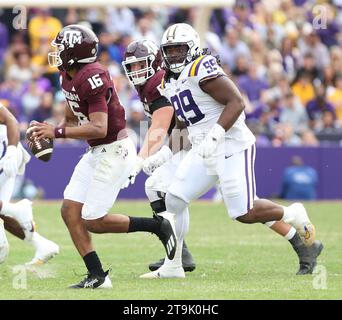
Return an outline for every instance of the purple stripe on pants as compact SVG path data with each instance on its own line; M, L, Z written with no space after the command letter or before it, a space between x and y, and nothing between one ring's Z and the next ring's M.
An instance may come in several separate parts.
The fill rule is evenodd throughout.
M255 194L255 182L254 165L255 148L255 145L252 145L252 149L251 162L251 166L252 182L252 195L253 199L252 199L254 202Z
M246 179L247 193L247 212L249 211L250 207L250 202L249 185L248 168L248 149L246 149L244 153L245 159L245 175Z

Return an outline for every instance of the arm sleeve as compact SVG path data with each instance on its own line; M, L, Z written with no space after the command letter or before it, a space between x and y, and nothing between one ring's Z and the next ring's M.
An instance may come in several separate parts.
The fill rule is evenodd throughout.
M155 112L155 111L164 107L172 107L171 103L169 101L166 97L162 96L154 100L151 104L149 108L150 108L151 113Z

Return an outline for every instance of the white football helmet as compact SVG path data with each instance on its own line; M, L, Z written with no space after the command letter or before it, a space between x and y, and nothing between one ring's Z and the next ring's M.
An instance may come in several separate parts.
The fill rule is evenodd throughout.
M178 23L170 26L164 33L162 38L161 49L163 60L166 67L168 69L174 73L179 73L183 70L186 65L192 61L194 56L198 55L200 51L200 39L198 33L188 24L182 23Z

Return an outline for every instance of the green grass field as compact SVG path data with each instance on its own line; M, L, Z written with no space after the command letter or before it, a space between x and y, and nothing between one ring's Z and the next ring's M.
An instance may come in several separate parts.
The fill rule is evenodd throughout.
M329 202L307 203L306 206L317 229L317 237L323 241L325 248L318 261L320 273L317 275L295 276L298 266L297 258L288 242L262 225L243 225L228 219L223 205L203 202L194 203L191 207L191 222L187 242L197 262L197 269L184 279L145 280L138 277L148 271L147 265L165 255L161 244L155 236L143 233L127 234L95 235L93 241L105 267L112 267L111 277L113 284L113 290L69 290L67 286L81 279L80 275L86 273L83 263L75 249L59 214L60 203L41 202L35 204L35 219L40 233L59 244L62 250L57 257L35 271L27 271L27 288L13 289L25 275L25 270L14 267L32 259L33 249L28 247L21 241L9 235L10 254L6 262L0 266L0 299L166 299L342 299L342 202ZM150 215L150 210L147 202L118 202L112 212L134 215ZM322 284L321 289L315 289L315 284ZM326 277L326 289L323 288Z

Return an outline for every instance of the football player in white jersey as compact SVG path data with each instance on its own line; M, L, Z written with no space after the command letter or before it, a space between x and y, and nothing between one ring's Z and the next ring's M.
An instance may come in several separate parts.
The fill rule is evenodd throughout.
M5 107L0 104L0 263L4 262L9 252L9 246L4 229L23 240L35 249L35 255L33 259L25 265L39 265L45 263L58 253L59 249L58 245L38 234L34 229L34 225L32 213L32 206L31 201L24 199L16 203L10 203L12 195L16 176L25 174L24 173L26 163L30 160L30 156L23 147L19 141L19 131L18 124L15 118Z
M299 257L300 267L298 274L311 273L316 264L316 260L323 247L319 241L315 241L315 229L309 218L303 204L295 203L287 207L257 197L254 171L255 151L255 137L245 124L244 103L240 92L218 64L216 58L208 54L201 55L199 35L190 25L181 23L170 26L163 35L161 49L167 73L161 85L161 92L172 104L179 119L187 125L192 148L178 167L173 180L166 195L166 205L167 211L176 215L176 227L178 242L175 258L171 260L165 259L165 263L157 270L140 277L147 278L158 278L185 277L181 264L180 252L189 221L182 213L190 202L198 198L219 182L227 210L230 217L243 223L265 223L290 241Z

